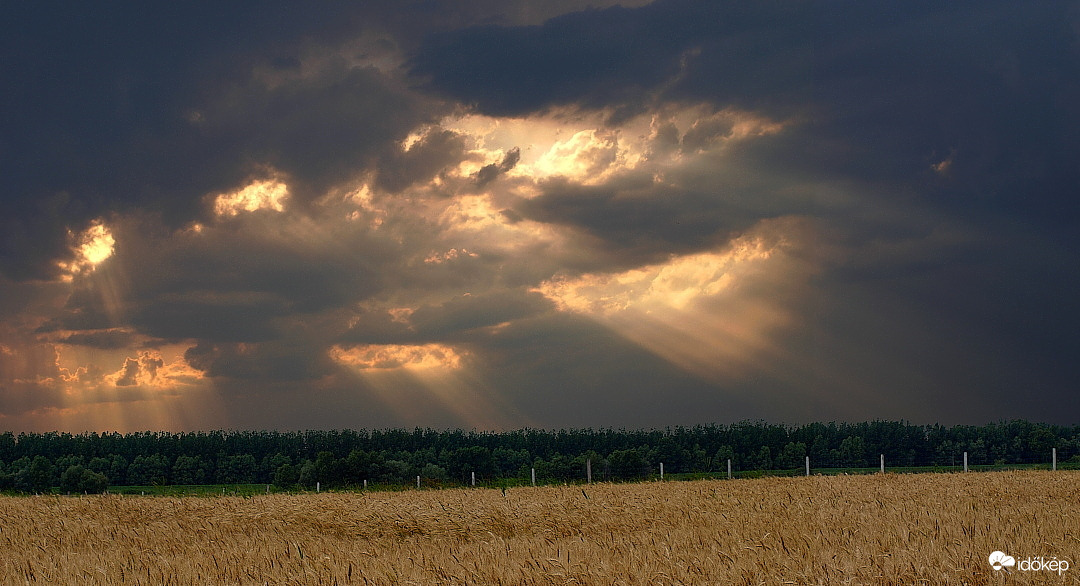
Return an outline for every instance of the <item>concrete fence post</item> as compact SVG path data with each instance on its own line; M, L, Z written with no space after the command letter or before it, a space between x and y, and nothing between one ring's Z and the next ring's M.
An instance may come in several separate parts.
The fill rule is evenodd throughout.
M1057 454L1056 447L1055 447L1053 448L1052 449L1052 470L1056 472L1057 458Z
M885 472L885 459L883 454L881 454L880 457L880 471L883 475Z
M965 473L969 471L968 466L968 452L966 451L964 452L963 453L963 463L964 471Z
M732 463L731 459L727 459L727 476L729 480L732 479Z
M535 468L531 468L531 478L532 486L536 486L536 473Z
M810 476L810 460L809 456L805 456L805 474L806 476Z
M592 474L591 459L587 459L587 483L591 484L592 482Z
M660 480L663 481L664 477L664 466L663 462L660 462L659 466L660 474Z

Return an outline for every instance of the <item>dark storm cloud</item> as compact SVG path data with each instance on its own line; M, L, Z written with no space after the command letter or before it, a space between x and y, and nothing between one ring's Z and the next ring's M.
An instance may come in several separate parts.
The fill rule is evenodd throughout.
M126 317L146 335L169 339L193 338L213 342L256 342L278 337L292 318L317 314L369 296L382 286L372 267L385 261L389 253L384 245L356 233L340 238L291 224L299 218L272 211L245 214L199 232L164 233L151 217L117 225L118 250L110 268L128 283L125 293ZM300 230L299 234L289 234L288 230Z
M100 292L91 284L78 283L68 297L61 312L48 320L34 331L41 333L46 333L67 330L85 331L90 330L105 330L121 326L111 315Z
M464 144L460 136L454 132L443 130L433 130L420 137L415 144L409 145L408 150L398 149L387 149L379 159L376 186L390 192L399 192L418 182L429 180L450 165L460 162L464 156Z
M300 381L317 379L335 371L335 367L326 356L325 347L319 343L299 337L290 337L277 340L252 344L200 342L186 351L184 357L188 364L202 371L209 377L220 377L230 380L255 380ZM228 393L229 387L228 383L221 387Z
M101 349L117 349L129 347L135 342L135 337L131 332L119 330L105 330L101 331L95 331L74 333L62 337L55 341L59 343L82 346Z
M541 110L550 105L580 102L589 107L630 104L635 105L643 99L643 93L676 74L680 65L680 54L689 40L701 34L707 20L675 18L668 12L647 7L635 10L618 6L602 10L591 10L554 18L539 26L515 27L484 26L431 36L411 63L414 73L428 80L431 87L493 115L519 115ZM716 11L706 8L704 12L715 15Z
M138 384L137 378L140 371L139 361L134 358L127 358L122 369L121 370L122 374L116 381L115 385L119 387L128 386L133 386Z
M541 182L541 195L522 202L513 211L530 220L571 226L597 239L595 245L610 270L659 261L673 254L680 254L716 246L732 234L747 227L764 216L734 204L734 197L723 192L729 190L720 184L713 193L692 192L683 188L654 183L649 175L636 174L595 186L582 185L559 178Z
M453 335L460 332L525 318L548 311L553 307L552 303L540 294L516 289L511 290L493 291L475 295L466 295L453 298L437 306L426 305L411 313L410 321L420 335L440 337Z
M247 86L230 91L208 106L204 120L195 123L211 145L225 147L215 155L231 160L235 168L242 169L247 161L270 166L286 174L296 196L302 200L322 196L327 189L359 175L419 123L433 120L435 113L421 112L422 100L398 87L374 68L350 68L331 63L315 80L285 76L285 81L268 88L256 78ZM401 164L415 164L425 171L433 164L423 156L443 152L439 143L411 158L406 158ZM408 168L396 172L388 165L388 177L397 177L396 181L389 181L394 189L404 188L403 177L410 177Z
M553 310L552 302L538 293L515 289L490 291L475 295L469 294L458 296L436 305L429 304L423 305L411 312L406 319L397 319L385 311L368 311L358 316L356 323L339 339L346 344L387 344L445 342L470 338L469 332L477 329L531 317Z
M520 148L516 147L507 152L502 161L497 164L493 163L482 167L476 174L476 183L478 187L482 187L511 170L516 166L520 159Z

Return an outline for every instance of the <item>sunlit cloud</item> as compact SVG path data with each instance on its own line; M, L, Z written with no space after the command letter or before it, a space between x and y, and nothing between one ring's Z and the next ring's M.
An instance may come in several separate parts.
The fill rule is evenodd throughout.
M474 139L475 147L471 152L479 158L469 163L468 170L475 171L479 165L499 160L512 148L520 148L520 163L507 175L532 181L560 177L586 185L602 183L618 173L638 169L644 164L663 165L678 161L685 155L696 155L759 137L776 134L793 125L797 121L778 121L759 113L731 108L717 110L701 105L667 107L641 114L623 122L616 128L608 128L602 113L573 113L561 112L518 118L499 118L474 114L444 119L440 125Z
M441 125L472 138L476 147L471 152L477 157L461 168L464 173L474 173L482 166L500 161L513 149L517 149L521 160L513 169L507 171L508 176L534 181L556 176L587 184L599 183L618 171L633 168L643 159L645 132L649 121L644 117L625 123L620 130L606 129L600 115L561 115L556 114L523 118L498 118L479 115L470 115L445 119Z
M463 257L477 258L479 255L464 248L460 249L455 248L451 248L444 252L432 252L429 256L424 259L424 263L429 264L439 264L457 259Z
M242 212L252 212L263 209L281 212L285 210L285 201L288 197L288 189L287 185L279 181L271 179L255 181L237 191L218 195L214 200L213 208L216 214L229 217L237 215Z
M341 364L360 370L379 370L400 369L421 370L435 368L457 369L462 367L463 355L458 349L442 344L430 343L418 345L400 345L394 344L366 345L349 348L334 346L329 352L332 359Z
M572 278L558 278L545 281L536 290L553 300L560 309L605 316L632 309L648 312L660 308L685 309L698 299L715 296L730 287L739 274L746 273L749 266L767 261L779 244L770 245L761 238L739 238L724 251L701 253L676 257L667 262L611 274L587 274Z
M620 148L617 132L603 132L596 129L580 130L564 141L558 141L533 164L531 170L534 177L540 179L552 176L561 176L586 184L600 183L609 175L611 170L620 166L626 166L625 160L626 156L625 149Z

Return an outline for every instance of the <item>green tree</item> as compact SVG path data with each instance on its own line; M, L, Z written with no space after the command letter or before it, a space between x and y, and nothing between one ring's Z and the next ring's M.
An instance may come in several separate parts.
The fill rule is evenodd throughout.
M111 484L118 485L127 484L127 473L129 465L128 460L124 457L118 454L112 454L110 458L109 470L107 474Z
M170 468L169 463L163 455L156 453L152 455L137 455L128 467L127 474L127 481L133 485L158 485L167 483Z
M510 477L522 473L523 469L527 468L530 460L530 454L526 449L517 450L501 447L497 447L492 450L492 455L495 467L495 474L500 477Z
M860 436L848 436L840 443L840 463L842 466L855 467L865 466L866 462L866 447L865 440Z
M15 483L17 488L25 492L44 492L55 485L55 469L51 461L43 455L36 455L27 466L19 470L15 476Z
M72 465L67 468L61 476L60 481L60 486L62 491L76 494L81 493L98 494L104 492L108 486L108 480L105 475L88 469L80 465Z
M275 486L282 488L291 488L297 485L300 481L300 468L290 463L284 463L274 472L272 481Z
M730 459L732 463L732 467L736 469L739 467L739 463L736 458L736 455L733 449L730 445L722 445L717 451L714 457L715 461L715 465L717 468L726 472L727 468L727 463Z
M825 436L819 433L815 437L811 445L810 450L811 465L815 467L824 468L832 467L837 464L834 452Z
M322 451L317 456L315 463L315 480L327 487L334 486L342 486L346 483L343 472L344 468L344 460L337 459L331 451Z
M207 467L200 456L196 455L191 456L187 455L181 455L177 457L172 469L172 478L174 483L184 485L201 484L206 481L206 477Z
M7 467L4 465L2 460L0 460L0 491L15 489L15 478L14 474L10 473Z
M235 455L220 455L217 462L216 479L218 483L227 484L248 483L252 482L256 479L257 471L257 464L253 454L239 454Z
M763 445L756 451L751 454L747 459L743 468L745 470L767 470L773 467L770 447Z
M318 481L316 471L315 463L312 460L306 459L301 464L298 477L298 481L299 485L305 488L315 488Z
M610 467L611 473L613 478L619 480L628 480L642 477L646 475L650 472L650 467L643 455L640 449L627 449L625 450L616 450L610 453L607 459Z
M433 463L428 463L421 468L420 475L425 479L440 482L445 482L448 478L447 471L443 468Z
M805 465L805 458L807 450L806 445L802 442L788 442L781 451L777 458L776 465L780 468L787 469L801 467Z
M451 477L463 482L468 481L474 471L478 477L489 477L495 474L495 462L491 452L486 446L468 446L450 451L443 460L448 473Z

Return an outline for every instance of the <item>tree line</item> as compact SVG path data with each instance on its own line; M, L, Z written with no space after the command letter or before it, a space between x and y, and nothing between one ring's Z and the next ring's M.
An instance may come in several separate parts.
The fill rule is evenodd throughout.
M794 426L745 422L647 430L602 429L550 430L525 429L505 432L418 429L299 431L248 431L100 433L0 433L0 490L30 492L101 492L109 486L136 485L266 483L282 488L347 487L364 483L405 484L419 476L432 483L467 484L474 473L479 480L530 479L533 469L540 482L570 482L584 478L586 463L590 461L596 480L631 480L650 476L661 461L668 472L722 472L730 459L734 470L777 470L801 468L807 455L815 468L874 467L883 453L891 466L956 466L967 451L970 465L1046 462L1053 447L1061 461L1080 460L1080 426L1063 426L1007 420L980 426L916 425L904 422L816 423Z

